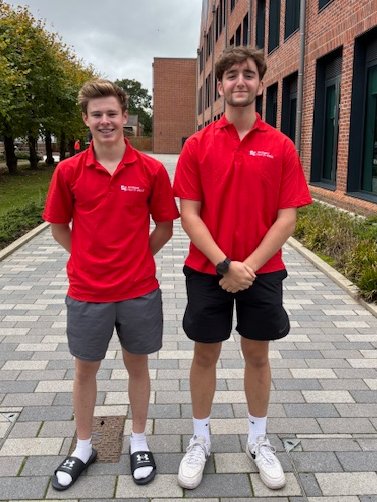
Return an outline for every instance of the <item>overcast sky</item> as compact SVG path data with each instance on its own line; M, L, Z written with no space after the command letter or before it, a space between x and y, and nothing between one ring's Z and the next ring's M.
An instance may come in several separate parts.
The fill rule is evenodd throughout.
M34 17L45 20L47 30L59 34L64 42L87 64L92 64L103 77L113 80L125 78L136 79L152 92L152 65L154 57L190 57L195 58L199 40L202 0L21 0L15 1L5 0L11 6L28 5Z

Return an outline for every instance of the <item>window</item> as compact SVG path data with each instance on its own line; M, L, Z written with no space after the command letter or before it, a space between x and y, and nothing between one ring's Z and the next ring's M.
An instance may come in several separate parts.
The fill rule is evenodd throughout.
M257 113L259 113L260 116L262 116L263 100L263 95L258 95L256 98L255 105L255 109Z
M300 0L286 0L285 21L285 33L284 37L286 39L299 28L300 12Z
M324 118L323 122L324 128L324 144L323 153L322 176L322 181L330 181L335 183L336 167L336 161L337 147L336 143L337 137L337 125L338 127L337 118L337 109L338 83L336 79L331 79L325 83L325 97Z
M234 36L232 36L229 42L229 44L231 47L234 46L234 39L235 41Z
M220 95L218 91L217 82L215 74L214 75L213 81L214 97L214 101L215 101L220 98Z
M276 127L277 121L277 104L278 84L276 83L267 88L266 105L266 122L267 122L274 127Z
M258 0L257 6L256 29L256 47L260 48L260 49L264 48L265 34L265 0Z
M321 9L331 2L333 0L319 0L319 9Z
M280 0L270 0L269 26L268 49L269 54L273 50L279 45L280 25Z
M338 139L339 104L340 98L340 84L342 61L341 50L335 52L317 61L316 95L315 100L314 120L312 150L312 171L311 175L312 181L317 182L328 188L335 188L336 182Z
M249 29L248 14L246 14L243 20L242 25L242 45L247 46L249 42Z
M199 55L199 71L201 74L204 68L204 64L203 51L203 46L200 50Z
M211 74L209 74L206 79L205 82L205 109L209 107L211 103L212 97L212 78Z
M216 8L215 17L215 40L217 41L219 37L221 31L220 24L220 11L219 7Z
M369 67L367 74L366 97L365 113L364 132L364 137L363 160L362 170L361 189L364 191L370 192L375 195L377 195L377 60L374 65Z
M235 6L236 0L230 0L230 8L231 12L234 10Z
M227 0L220 0L221 4L221 24L222 28L225 26L226 22L227 3Z
M377 197L377 26L365 34L355 39L354 50L354 61L352 85L351 110L351 115L349 135L349 149L348 168L347 191L363 199L377 203Z
M297 79L298 75L296 73L283 79L282 100L282 112L281 131L289 137L293 141L295 141L296 127L297 101Z
M213 43L212 38L212 25L211 25L208 30L207 34L205 38L206 42L206 60L208 59L212 52L212 47Z
M240 46L241 44L241 25L239 25L236 31L235 38L235 44L236 46Z
M198 95L198 114L200 115L202 113L203 109L203 90L202 86L199 90Z

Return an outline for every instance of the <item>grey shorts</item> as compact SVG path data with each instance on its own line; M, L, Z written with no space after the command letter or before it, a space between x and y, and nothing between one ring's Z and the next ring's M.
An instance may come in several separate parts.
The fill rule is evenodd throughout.
M121 346L127 351L134 354L148 354L158 351L162 345L162 328L163 322L161 292L159 288L146 295L133 299L111 303L95 303L78 301L66 296L67 316L67 332L69 349L72 355L80 359L92 361L98 361L104 359L111 338L115 327Z

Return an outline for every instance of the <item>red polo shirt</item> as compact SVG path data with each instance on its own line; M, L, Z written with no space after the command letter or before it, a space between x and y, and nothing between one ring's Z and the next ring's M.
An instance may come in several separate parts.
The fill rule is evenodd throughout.
M241 141L235 128L224 116L189 138L185 143L177 164L174 183L174 192L177 197L201 202L201 217L221 250L232 260L243 261L255 250L277 218L279 209L303 206L312 202L301 164L292 141L286 136L261 120L259 114L252 129ZM211 262L191 243L186 265L200 272L215 274L215 269ZM264 273L285 269L280 250L263 266L257 272Z
M145 295L158 287L158 282L155 276L155 262L149 247L150 217L156 222L171 221L179 216L168 175L163 165L156 160L135 150L126 139L126 150L122 160L112 175L96 160L92 143L87 150L58 164L50 185L43 217L47 222L65 224L72 222L72 241L71 254L67 264L69 283L68 295L77 300L91 302L111 302L120 301Z

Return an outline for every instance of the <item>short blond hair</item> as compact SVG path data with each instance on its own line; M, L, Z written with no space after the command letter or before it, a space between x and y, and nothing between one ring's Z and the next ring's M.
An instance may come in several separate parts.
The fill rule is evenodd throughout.
M123 112L127 111L128 107L128 97L125 91L120 87L111 81L103 79L92 79L94 80L87 81L81 88L78 95L78 100L82 113L87 114L88 103L92 99L104 97L113 97L117 98L121 107Z

